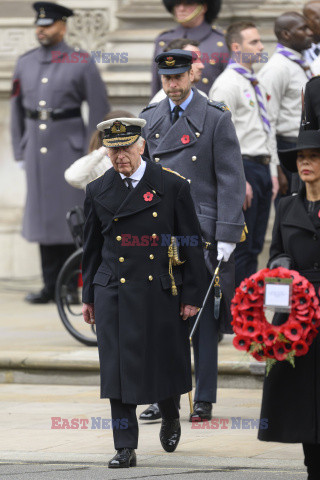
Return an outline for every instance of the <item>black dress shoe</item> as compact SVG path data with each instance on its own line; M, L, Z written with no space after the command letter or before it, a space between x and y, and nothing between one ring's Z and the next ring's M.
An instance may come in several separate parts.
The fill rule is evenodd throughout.
M136 459L135 449L126 448L122 448L122 449L117 450L117 454L109 461L108 466L110 468L124 468L135 467L137 462Z
M196 422L206 420L211 420L212 418L212 403L208 402L196 402L194 405L194 411L190 416L189 421L192 422Z
M160 432L160 441L163 448L166 452L172 452L176 449L180 439L181 434L180 419L162 419L162 422Z
M142 420L156 420L161 418L161 414L159 408L158 403L153 403L155 404L152 404L145 410L140 414L139 419Z
M34 293L30 293L25 297L25 301L32 304L46 304L50 302L50 301L54 301L54 292L50 292L44 288L38 292Z

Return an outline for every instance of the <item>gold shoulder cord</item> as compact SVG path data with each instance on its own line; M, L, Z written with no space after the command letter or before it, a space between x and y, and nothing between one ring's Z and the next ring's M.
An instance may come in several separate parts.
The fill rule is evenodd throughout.
M172 296L176 296L178 294L173 273L173 271L172 267L182 265L185 261L180 261L177 245L177 241L175 237L171 235L171 242L168 248L169 266L169 273L171 280L172 287L171 285Z
M248 235L248 229L246 224L245 223L244 227L241 237L240 242L242 242L246 241L247 233Z

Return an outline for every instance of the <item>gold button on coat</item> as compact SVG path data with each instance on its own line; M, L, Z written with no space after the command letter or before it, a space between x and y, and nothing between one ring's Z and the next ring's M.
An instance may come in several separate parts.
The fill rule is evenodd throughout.
M156 138L159 138L160 136L157 132L155 135Z
M155 160L155 162L159 162L160 160L160 158L156 157Z
M45 147L41 147L40 152L43 154L47 153L47 148Z
M221 47L225 44L221 41L218 41L217 44L217 46Z
M40 130L44 130L47 129L47 125L45 124L40 124L39 127Z
M216 61L214 59L210 59L209 62L209 64L214 65L216 64Z
M40 106L45 106L46 105L46 101L44 100L40 100L39 103Z
M121 278L120 281L123 285L126 281L125 278Z
M153 212L153 217L157 217L158 216L157 212Z
M117 241L121 241L122 239L122 237L121 236L117 236L116 239Z
M45 84L48 83L48 78L47 77L43 77L41 80L41 82Z
M158 235L154 233L153 235L152 233L152 238L156 238L157 236Z
M204 84L208 84L209 81L208 78L204 77L203 79L202 77L202 81Z
M154 259L154 255L152 254L150 254L149 257L152 261Z
M192 156L192 160L193 162L197 160L197 157L196 156Z
M163 41L159 41L159 46L163 47L165 44L165 42Z
M118 220L118 218L115 218L114 221L117 222Z
M153 276L149 275L151 276L148 277L149 281L153 281Z
M195 133L196 137L200 137L200 133L198 132Z
M119 260L119 262L122 262L120 263L124 262L124 257L120 257Z

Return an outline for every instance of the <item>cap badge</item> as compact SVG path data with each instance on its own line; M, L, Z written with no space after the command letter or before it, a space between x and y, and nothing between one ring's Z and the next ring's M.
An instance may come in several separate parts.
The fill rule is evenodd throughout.
M42 6L42 8L40 8L40 11L39 16L41 18L45 18L46 16L45 10Z
M119 121L115 121L117 122L114 122L111 128L111 132L114 134L122 133L126 133L127 130L125 125L124 125Z
M169 67L170 67L174 66L176 62L174 58L172 57L167 57L165 61L165 64Z

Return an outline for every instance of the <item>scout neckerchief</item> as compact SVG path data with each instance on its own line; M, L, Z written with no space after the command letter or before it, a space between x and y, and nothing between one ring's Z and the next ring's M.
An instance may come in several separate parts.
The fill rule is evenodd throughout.
M260 116L262 120L264 129L268 135L271 129L266 108L264 102L264 98L259 87L259 83L255 74L252 69L250 73L249 71L234 60L230 59L228 64L228 68L232 68L233 69L240 74L250 81L255 91L258 103Z
M298 64L304 71L308 79L312 78L312 72L311 72L309 64L304 60L294 53L289 49L281 44L282 43L277 43L276 49L276 53L278 53L284 56L294 62Z

